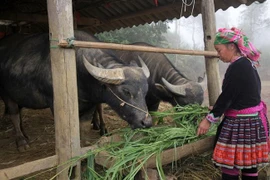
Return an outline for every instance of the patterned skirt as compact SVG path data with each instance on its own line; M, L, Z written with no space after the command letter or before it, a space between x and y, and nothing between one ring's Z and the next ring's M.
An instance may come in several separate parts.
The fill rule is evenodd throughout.
M258 166L267 165L268 163L268 144L266 134L261 120L259 116L254 116L252 117L225 117L222 122L219 126L216 139L216 143L212 159L215 165L231 169L235 168L242 169L257 168Z

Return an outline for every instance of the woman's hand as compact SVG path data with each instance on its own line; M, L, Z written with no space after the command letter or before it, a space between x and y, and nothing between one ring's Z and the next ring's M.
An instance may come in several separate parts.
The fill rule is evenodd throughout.
M205 117L200 123L197 130L197 136L202 135L207 133L211 125L211 121L210 123Z

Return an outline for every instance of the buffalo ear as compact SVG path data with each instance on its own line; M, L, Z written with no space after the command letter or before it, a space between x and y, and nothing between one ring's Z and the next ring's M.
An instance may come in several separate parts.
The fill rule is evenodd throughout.
M163 94L164 97L164 94L167 98L168 97L172 98L173 96L171 92L167 90L164 86L158 83L155 83L155 86L159 94Z
M135 67L139 67L136 61L135 60L131 60L130 63L130 65Z

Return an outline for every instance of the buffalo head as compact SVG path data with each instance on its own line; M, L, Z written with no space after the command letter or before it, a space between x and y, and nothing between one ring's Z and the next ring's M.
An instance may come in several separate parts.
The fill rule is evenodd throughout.
M137 67L132 67L124 66L119 68L109 69L100 68L93 65L83 56L84 64L88 72L102 84L103 90L102 96L103 102L108 104L113 109L117 112L119 116L128 122L132 129L139 128L146 128L152 126L152 119L148 112L147 105L146 107L145 97L148 90L148 86L147 79L146 75L149 76L149 71L146 65L143 65L143 68Z
M175 85L170 83L164 78L162 78L163 85L156 83L155 85L159 92L160 96L162 96L163 99L169 102L174 106L178 104L183 105L198 103L198 104L202 104L204 97L204 92L202 87L199 83L191 81L184 82L186 83L178 85L180 84Z

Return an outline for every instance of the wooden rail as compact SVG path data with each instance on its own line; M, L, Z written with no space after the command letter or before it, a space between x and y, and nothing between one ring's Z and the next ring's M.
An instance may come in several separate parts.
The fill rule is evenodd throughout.
M83 41L79 41L75 40L70 44L65 40L61 40L58 45L61 47L65 47L66 48L72 46L76 47L89 48L108 49L120 50L135 51L142 51L147 52L162 53L175 54L190 55L201 56L214 57L218 57L218 56L217 52L213 51L209 51L191 50L171 49L167 48L153 47L137 45L128 45L112 43L96 42Z
M52 156L41 159L25 163L22 164L17 166L3 169L0 170L0 180L8 180L20 177L34 173L40 171L51 168L56 167L58 163L58 158L57 154ZM83 155L87 153L87 151L92 150L96 148L96 145L92 145L94 146L90 146L81 148L80 155Z
M215 136L210 136L192 143L177 147L168 149L161 152L161 163L162 165L166 165L178 160L186 156L191 155L197 154L211 150L213 147ZM108 153L107 151L100 151L95 157L95 163L107 168L111 168L114 164L115 162L115 158L111 157ZM103 138L100 144L115 142L122 141L123 139L118 135L112 135L114 136L104 137ZM152 157L147 160L144 166L144 168L156 168L156 155L153 155Z
M35 172L51 168L57 165L57 161L58 157L55 155L49 157L33 161L22 164L15 167L12 167L0 170L0 179L3 180L8 180L23 176L28 175Z

